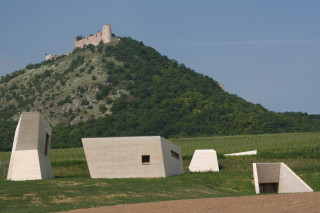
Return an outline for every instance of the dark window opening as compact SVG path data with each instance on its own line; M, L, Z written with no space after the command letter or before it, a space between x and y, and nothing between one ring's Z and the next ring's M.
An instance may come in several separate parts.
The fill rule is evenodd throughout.
M260 193L278 193L278 185L280 184L276 183L260 183L259 186Z
M150 155L142 155L142 164L145 164L150 163Z
M49 152L49 147L50 137L48 133L46 133L46 135L45 148L44 153L47 157Z
M171 156L179 160L180 160L180 155L177 153L171 150Z

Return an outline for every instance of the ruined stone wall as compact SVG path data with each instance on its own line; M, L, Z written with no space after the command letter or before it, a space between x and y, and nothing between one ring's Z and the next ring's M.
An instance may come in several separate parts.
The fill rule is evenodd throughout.
M57 54L59 55L49 54L45 54L45 59L48 60L54 59L58 57L59 56L61 55Z
M75 42L75 47L79 47L81 48L85 45L93 44L93 45L97 46L102 39L102 32L98 32L98 33L92 36L89 36L77 41L76 39Z
M80 40L75 39L75 45L76 49L78 47L82 48L85 45L94 44L92 45L97 46L100 42L101 41L104 43L108 43L112 41L111 25L104 25L101 31L91 36L86 37Z

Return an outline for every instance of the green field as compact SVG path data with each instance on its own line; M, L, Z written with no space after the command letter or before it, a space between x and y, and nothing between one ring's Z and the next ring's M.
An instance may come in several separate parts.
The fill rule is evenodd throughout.
M320 191L320 132L314 133L303 133L235 136L224 136L193 138L174 138L170 140L182 148L185 175L165 178L100 179L90 179L84 153L82 148L61 149L51 150L50 157L56 178L48 180L15 182L5 180L10 156L10 152L0 152L0 212L40 212L57 211L97 206L168 200L200 198L226 196L255 195L252 172L252 162L284 162L306 182L315 191ZM195 149L215 149L218 153L220 172L190 173L188 167ZM223 154L235 152L247 151L258 149L258 156L224 157Z

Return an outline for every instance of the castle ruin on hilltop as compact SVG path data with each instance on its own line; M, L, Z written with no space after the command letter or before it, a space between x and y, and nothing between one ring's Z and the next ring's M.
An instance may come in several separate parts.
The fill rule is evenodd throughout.
M75 48L79 47L80 48L84 47L86 45L92 44L95 46L97 46L101 41L104 43L108 43L112 42L115 38L112 34L111 29L111 25L109 24L105 24L107 25L104 25L101 31L93 35L91 35L87 37L77 36L75 39Z
M107 25L104 25L101 31L93 35L92 35L85 37L79 36L75 37L75 48L79 47L80 48L81 48L87 45L91 44L95 46L97 46L101 41L104 43L109 43L115 40L119 40L119 38L117 38L112 34L111 29L111 25L109 24L105 24ZM45 54L45 59L47 60L51 60L55 59L61 55L57 54L59 55L51 54ZM68 55L72 52L69 52L65 54Z

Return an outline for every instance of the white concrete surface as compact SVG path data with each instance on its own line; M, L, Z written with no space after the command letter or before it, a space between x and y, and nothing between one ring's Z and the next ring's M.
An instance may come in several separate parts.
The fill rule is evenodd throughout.
M52 168L50 162L49 157L51 134L52 131L50 126L43 118L39 112L23 112L20 117L15 133L12 151L10 160L8 173L7 178L9 180L33 180L40 179L53 178L54 176ZM46 142L48 146L46 150Z
M215 171L219 171L219 167L218 162L216 151L212 149L207 149L205 150L195 150L195 151L190 164L189 167L190 172L202 172Z
M253 163L253 172L254 180L255 190L256 194L259 194L260 192L259 186L258 175L256 163Z
M278 184L278 193L285 193L308 192L312 192L313 190L298 176L284 163L253 163L253 172L255 188L256 194L261 194L259 184L274 183Z
M164 177L183 174L183 169L181 151L180 147L159 136L145 136L143 137L121 137L99 138L82 138L82 141L88 165L91 178L121 178L144 177ZM142 156L149 155L150 157L150 163L142 163ZM171 152L178 153L178 158L172 156Z
M290 169L286 164L282 163L281 164L280 174L279 181L279 193L287 193L306 192L313 192L312 188L308 186L305 182Z
M257 150L252 150L254 151L249 151L236 153L224 154L224 156L236 156L251 155L257 155Z

